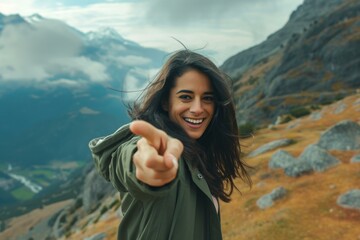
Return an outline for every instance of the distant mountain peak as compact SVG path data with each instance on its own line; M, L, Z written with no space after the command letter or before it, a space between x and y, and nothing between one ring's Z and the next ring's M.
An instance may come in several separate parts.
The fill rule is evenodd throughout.
M120 40L124 41L124 38L114 29L110 27L102 27L95 31L91 31L87 33L87 35L90 40L101 39L109 39Z
M116 29L109 27L102 27L94 31L90 31L86 33L86 38L87 36L88 41L93 42L101 42L103 45L104 41L107 41L114 42L112 41L119 42L123 45L132 46L139 46L137 43L124 39L118 32Z
M40 15L36 13L32 15L25 18L26 21L30 23L38 22L44 20L44 18Z
M16 14L4 15L0 13L0 25L1 23L6 24L16 24L23 23L26 21L18 14Z

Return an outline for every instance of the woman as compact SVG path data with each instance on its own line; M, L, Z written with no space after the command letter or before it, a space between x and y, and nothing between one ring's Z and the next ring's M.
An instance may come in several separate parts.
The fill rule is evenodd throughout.
M98 171L120 192L122 202L121 209L124 216L119 226L118 239L157 239L195 239L222 239L219 208L219 200L230 202L230 196L235 188L234 179L238 177L250 184L251 180L246 170L247 166L240 158L240 148L234 107L227 77L208 58L189 50L181 50L173 54L164 65L155 79L148 87L140 98L128 111L134 121L130 124L122 127L110 136L91 140L90 145Z

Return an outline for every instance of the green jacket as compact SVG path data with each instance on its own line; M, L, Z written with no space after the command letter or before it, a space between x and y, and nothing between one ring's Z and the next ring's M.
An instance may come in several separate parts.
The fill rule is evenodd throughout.
M217 240L222 239L220 220L220 214L217 214L208 185L198 169L194 168L186 161L180 158L179 163L178 175L174 181L162 187L151 187L138 180L135 176L135 167L132 161L132 156L136 150L136 143L139 138L131 133L127 124L109 136L95 139L89 142L89 146L95 161L95 165L99 172L106 180L110 181L119 192L122 200L121 210L124 216L120 224L118 234L118 239L125 240L200 240Z

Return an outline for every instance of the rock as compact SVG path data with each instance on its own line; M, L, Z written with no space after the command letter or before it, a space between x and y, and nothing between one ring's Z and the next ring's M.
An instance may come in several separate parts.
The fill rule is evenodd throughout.
M328 129L322 134L320 139L317 144L321 147L328 150L330 149L345 150L353 150L360 149L360 125L355 122L349 120L345 120Z
M90 212L100 201L103 197L108 196L114 193L115 191L114 187L102 177L97 172L94 167L91 172L86 176L84 185L83 196L83 205L84 209L86 212Z
M308 117L312 120L320 120L321 119L323 115L321 111L318 111L311 113L312 114Z
M344 111L347 107L347 105L341 102L338 104L337 105L333 112L334 114L338 114Z
M353 103L352 105L355 106L360 105L360 98L357 98Z
M312 144L308 146L307 146L300 156L299 158L301 163L302 162L308 162L313 170L316 171L321 172L331 167L340 163L341 162L331 155L325 150L316 145Z
M345 208L355 209L360 210L360 189L353 189L338 197L337 202L338 205Z
M102 240L106 238L106 234L104 233L98 233L96 234L95 234L89 237L84 238L84 240Z
M360 163L360 154L353 156L350 161L352 163Z
M285 168L284 171L285 174L291 177L298 177L305 174L309 173L313 171L313 169L309 162L297 160L296 163L293 164Z
M256 203L259 208L264 209L271 207L273 205L274 201L284 197L286 195L287 191L284 187L279 187L275 189L270 193L265 195L258 199Z
M269 162L269 168L273 169L278 168L285 168L295 163L296 161L296 160L292 155L285 151L281 149L279 149L273 154Z
M261 154L279 147L286 146L292 144L294 141L291 139L279 139L281 140L276 140L261 146L262 147L260 147L253 151L247 156L252 157L253 157Z

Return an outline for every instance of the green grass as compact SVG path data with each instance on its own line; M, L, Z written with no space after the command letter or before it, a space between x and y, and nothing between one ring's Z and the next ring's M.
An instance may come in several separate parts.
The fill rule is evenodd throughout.
M35 176L42 176L46 178L47 179L53 179L54 177L55 171L47 169L37 169L35 170L30 170L30 175Z
M24 186L21 187L16 189L11 192L11 195L15 198L21 201L27 200L31 199L34 195L34 194L31 190Z

